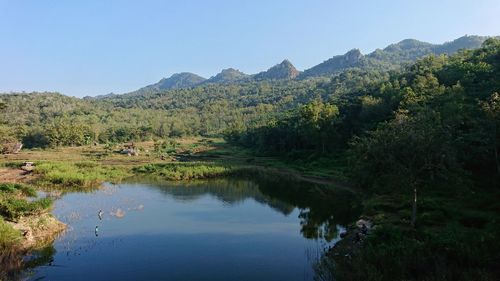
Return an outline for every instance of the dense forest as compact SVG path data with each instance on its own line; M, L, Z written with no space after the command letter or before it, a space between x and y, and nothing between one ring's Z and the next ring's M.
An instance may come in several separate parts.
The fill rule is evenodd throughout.
M422 166L421 174L406 178L429 178L426 172L444 170L451 171L457 168L478 172L497 173L500 168L498 164L498 114L500 81L499 76L499 40L492 39L485 42L481 50L465 51L453 56L430 56L420 60L400 73L378 76L372 73L368 77L369 83L356 83L360 88L349 87L346 92L340 93L335 89L329 91L329 96L318 95L313 101L268 120L266 124L241 130L235 128L226 132L227 139L269 153L280 154L304 151L312 153L338 152L348 148L354 159L360 159L355 164L369 179L383 171L389 172L394 164L399 163L394 172L398 173ZM328 86L338 86L335 78ZM363 163L377 168L373 171ZM356 73L358 77L368 74ZM467 174L461 171L457 174ZM345 79L352 82L352 78Z

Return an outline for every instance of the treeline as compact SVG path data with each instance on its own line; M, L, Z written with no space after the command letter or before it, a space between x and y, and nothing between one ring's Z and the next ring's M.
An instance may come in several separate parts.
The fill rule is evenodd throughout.
M231 128L237 128L244 130L265 124L269 118L282 112L309 102L314 98L328 99L332 96L348 92L348 89L358 88L388 78L387 74L380 72L364 72L357 70L351 70L333 78L323 78L298 81L253 82L244 84L226 85L210 85L188 89L169 90L139 95L128 95L97 99L80 99L66 96L56 93L14 93L0 95L0 100L4 105L0 110L0 143L21 141L27 147L46 147L86 145L94 142L103 143L148 140L196 135L207 136L220 136Z

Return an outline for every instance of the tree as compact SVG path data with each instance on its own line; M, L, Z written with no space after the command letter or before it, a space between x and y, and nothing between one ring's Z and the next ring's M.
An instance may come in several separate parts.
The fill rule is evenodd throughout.
M489 100L483 103L483 108L487 114L488 117L491 123L494 128L494 143L493 145L494 157L496 164L496 169L497 175L500 175L500 157L499 152L500 148L500 95L496 92L491 95Z
M299 113L300 118L299 125L306 138L310 139L310 142L320 147L322 152L326 152L326 143L334 131L334 125L336 124L339 113L337 106L328 103L324 103L318 100L316 100L300 108Z
M411 192L413 200L411 222L415 225L417 214L417 200L416 195L419 189L446 187L453 184L457 187L461 186L465 175L457 160L455 148L452 144L454 137L443 125L439 113L427 109L416 116L409 116L404 112L398 113L395 119L383 125L376 130L363 137L355 139L351 152L351 162L353 170L353 177L363 186L379 193L402 193Z

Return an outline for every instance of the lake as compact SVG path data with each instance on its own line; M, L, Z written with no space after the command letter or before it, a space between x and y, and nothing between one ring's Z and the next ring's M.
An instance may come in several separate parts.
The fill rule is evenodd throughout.
M312 280L314 276L314 265L325 249L335 243L347 225L355 220L359 214L359 204L351 193L334 188L321 186L310 183L292 181L283 176L253 175L245 177L186 182L164 182L153 179L134 179L118 184L105 184L102 189L86 193L67 193L55 202L54 215L68 225L68 230L54 241L52 245L26 258L29 269L24 272L24 277L31 280L242 280ZM97 215L102 209L102 221Z

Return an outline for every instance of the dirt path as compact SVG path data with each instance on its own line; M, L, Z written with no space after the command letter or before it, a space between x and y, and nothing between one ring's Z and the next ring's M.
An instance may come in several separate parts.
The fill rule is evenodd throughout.
M33 179L34 177L32 173L30 172L25 171L21 169L0 168L0 183L20 183L27 182Z

